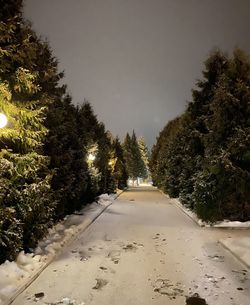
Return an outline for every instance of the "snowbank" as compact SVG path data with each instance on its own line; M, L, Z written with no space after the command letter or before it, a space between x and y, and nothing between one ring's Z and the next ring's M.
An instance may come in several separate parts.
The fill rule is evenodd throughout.
M214 224L213 227L224 228L250 228L250 221L245 222L235 221L231 221L225 220L225 221Z
M19 253L15 262L9 262L8 260L4 263L0 265L0 305L2 305L14 295L16 294L18 290L22 287L38 273L42 271L51 261L58 252L71 238L83 230L90 221L88 215L94 211L96 211L96 208L101 205L105 207L111 204L117 196L105 194L99 196L97 203L94 203L86 207L81 211L71 215L66 216L63 221L57 224L53 227L49 229L48 234L44 239L39 242L33 253L25 254L23 251ZM59 304L69 304L65 298L65 302Z
M23 251L19 253L15 262L9 262L8 260L0 266L0 304L2 304L11 296L16 292L19 285L24 281L35 273L35 271L41 268L45 261L40 255L26 254Z
M205 222L198 218L196 214L191 210L186 207L180 203L179 199L175 198L170 200L181 209L182 209L185 214L186 214L191 218L198 224L201 226L207 227L222 228L227 228L246 229L250 229L250 221L244 222L236 221L232 221L226 220L212 224Z
M197 215L191 210L186 207L180 203L179 199L175 198L170 198L173 203L177 206L186 214L191 218L198 224L201 226L209 226L209 224L208 224L197 217Z

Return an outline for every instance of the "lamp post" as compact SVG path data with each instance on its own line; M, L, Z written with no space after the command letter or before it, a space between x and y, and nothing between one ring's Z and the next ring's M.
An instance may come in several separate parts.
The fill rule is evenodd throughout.
M2 128L6 126L8 122L8 120L5 114L1 113L0 114L0 128Z

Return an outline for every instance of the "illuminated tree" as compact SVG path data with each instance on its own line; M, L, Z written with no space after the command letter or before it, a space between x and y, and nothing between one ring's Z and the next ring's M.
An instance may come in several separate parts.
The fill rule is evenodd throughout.
M35 246L37 239L42 237L51 223L55 204L52 199L50 187L51 174L47 167L49 159L41 154L42 150L42 141L47 131L43 124L44 118L44 108L37 106L36 101L21 101L13 100L13 96L9 84L7 80L0 79L0 107L8 118L8 125L4 128L0 130L0 165L1 171L0 178L1 182L0 197L0 261L4 261L6 257L14 259L17 252L24 248L25 249ZM12 86L18 94L24 93L25 95L30 94L39 90L35 83L36 77L26 69L19 67L11 78L12 82Z
M149 151L145 143L145 141L143 137L140 137L138 140L138 144L141 156L142 162L143 160L143 165L142 170L141 177L145 179L148 178L150 173L149 172Z
M116 188L120 189L124 189L127 185L128 174L127 172L123 149L118 137L116 137L116 138L113 142L113 152L114 150L113 157L114 162L113 167L113 174L115 182Z

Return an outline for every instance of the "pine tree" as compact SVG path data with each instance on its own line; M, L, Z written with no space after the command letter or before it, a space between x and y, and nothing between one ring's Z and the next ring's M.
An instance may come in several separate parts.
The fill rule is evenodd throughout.
M91 183L88 191L91 195L93 197L102 193L111 193L114 189L114 183L112 175L112 169L109 163L112 156L112 148L111 139L108 132L105 129L104 124L99 122L96 117L90 104L86 100L79 109L79 116L78 123L79 133L79 137L81 141L82 147L86 152L87 160L91 155L94 159L88 161L90 176Z
M145 143L145 141L143 137L140 137L138 140L138 144L141 156L141 158L143 162L143 164L141 176L142 178L147 179L149 176L150 175L149 170L149 157L150 159L149 151Z
M75 107L72 103L71 97L67 94L66 87L60 83L64 73L58 72L58 64L52 53L48 43L42 41L32 29L29 23L22 18L22 1L0 1L0 108L9 118L9 125L0 131L0 165L1 169L0 178L1 182L0 195L0 260L9 259L14 259L17 252L22 249L28 250L36 244L37 240L43 236L52 222L79 208L85 203L91 201L94 197L102 192L111 192L114 188L113 170L110 162L113 151L110 137L103 124L99 123L90 106L87 102L81 107ZM88 152L93 147L97 147L96 157L92 168L89 167ZM90 170L94 168L97 172L97 178Z
M45 144L45 152L50 158L50 167L54 172L52 183L52 187L55 193L55 197L58 202L56 213L56 218L59 219L72 212L82 207L83 203L89 200L86 195L88 187L89 179L86 157L86 150L84 150L80 136L79 125L79 112L73 105L71 102L71 97L67 95L63 97L59 97L53 104L49 106L50 111L47 114L46 124L49 129Z
M51 174L47 167L48 163L48 159L41 154L42 150L42 141L47 131L43 124L44 118L44 107L38 107L36 101L22 101L14 100L13 96L16 91L20 95L23 92L25 96L34 92L40 88L35 84L36 77L26 69L19 66L11 77L3 80L4 74L1 75L0 82L0 108L7 115L9 122L7 126L0 131L0 145L1 151L0 155L1 167L0 214L0 260L3 261L7 258L14 259L17 252L23 249L27 249L35 246L37 239L42 237L51 223L54 209L54 203L51 196L50 186ZM5 51L5 56L12 56ZM8 79L13 82L9 85ZM15 91L10 91L13 87Z
M181 139L179 141L177 146L177 140L180 139L179 135L180 130L182 129L184 119L183 115L169 122L160 133L156 143L153 147L149 164L152 175L153 183L161 189L169 194L170 196L175 197L179 194L180 186L179 176L179 172L181 169L179 166L179 161L182 155L182 150L179 151L179 145L183 145Z
M250 203L249 199L250 181L249 170L250 166L249 139L250 114L249 109L250 61L249 57L239 50L234 51L233 59L219 51L213 52L205 63L205 68L203 72L203 79L198 81L197 87L193 92L193 100L189 104L184 114L166 125L153 148L150 164L154 182L172 196L179 196L182 203L195 210L200 218L212 222L226 218L232 220L249 220Z
M202 171L197 179L193 196L195 200L195 208L199 216L203 219L213 221L224 218L244 221L249 219L250 215L250 203L249 199L250 191L250 176L246 157L249 153L249 135L250 127L249 120L250 114L248 105L250 96L249 86L250 84L250 58L239 50L235 50L233 58L228 60L228 68L221 76L218 81L210 107L211 114L206 121L207 127L209 131L205 138L205 160Z
M128 174L126 169L126 165L124 155L123 149L118 137L117 136L113 142L113 150L114 152L113 157L114 163L112 164L113 166L113 174L115 182L115 188L122 189L123 189L127 186Z
M105 129L105 128L104 124L100 123L99 126L97 135L98 150L96 158L96 166L98 169L100 173L99 190L99 194L104 193L112 193L114 190L115 184L114 186L114 181L112 175L112 169L109 163L112 157L112 147L111 140L109 136L109 134Z
M37 240L43 236L51 224L54 215L55 203L51 188L52 173L48 168L49 160L44 154L43 145L47 129L44 122L47 112L47 107L53 99L47 89L61 78L55 70L56 64L55 60L45 54L48 50L47 44L42 43L37 37L27 22L22 19L22 1L0 1L1 10L0 15L0 109L7 115L9 122L6 128L0 130L1 145L0 143L1 153L0 159L1 165L0 225L0 260L14 259L17 252L23 249L28 250L36 244Z
M140 151L135 132L133 131L131 138L128 132L125 138L123 146L124 152L124 157L126 162L126 166L129 177L133 180L133 185L135 180L139 177L143 177L143 176L145 172L145 167Z
M127 172L130 178L133 170L133 157L131 151L131 138L129 134L130 133L127 133L124 140L123 145L124 156L126 167Z
M7 0L9 1L4 0L0 0L0 8L1 6L0 15L0 20L4 22L8 21L11 18L21 17L22 5L23 7L23 1L21 0Z

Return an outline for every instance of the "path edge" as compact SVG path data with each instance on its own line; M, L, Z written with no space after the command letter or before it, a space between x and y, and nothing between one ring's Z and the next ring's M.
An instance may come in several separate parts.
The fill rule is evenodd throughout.
M172 198L167 194L162 191L163 190L157 189L165 196L177 207L185 214L195 222L198 226L212 229L216 229L235 230L250 230L250 227L244 226L229 226L223 225L225 226L219 226L219 223L213 225L205 222L198 218L194 212L182 205L178 198Z
M246 269L250 269L250 263L249 263L245 260L241 258L239 254L236 253L238 252L231 250L233 249L226 245L227 244L223 241L225 240L220 239L222 240L219 240L219 243L228 251L238 260L245 266L248 268Z
M74 235L70 238L66 242L60 250L54 254L49 256L49 257L45 264L40 267L35 273L22 284L18 287L16 292L7 300L6 300L1 304L4 305L9 305L13 303L15 299L33 283L40 275L51 263L54 259L60 255L65 247L69 245L77 236L85 231L91 224L95 222L95 220L101 216L105 210L106 210L114 203L111 203L105 206L101 206L99 210L93 216L90 220L86 221L86 225L79 231L78 231L76 235ZM115 194L114 199L115 200L124 192L128 189L126 187L124 190L120 190Z

